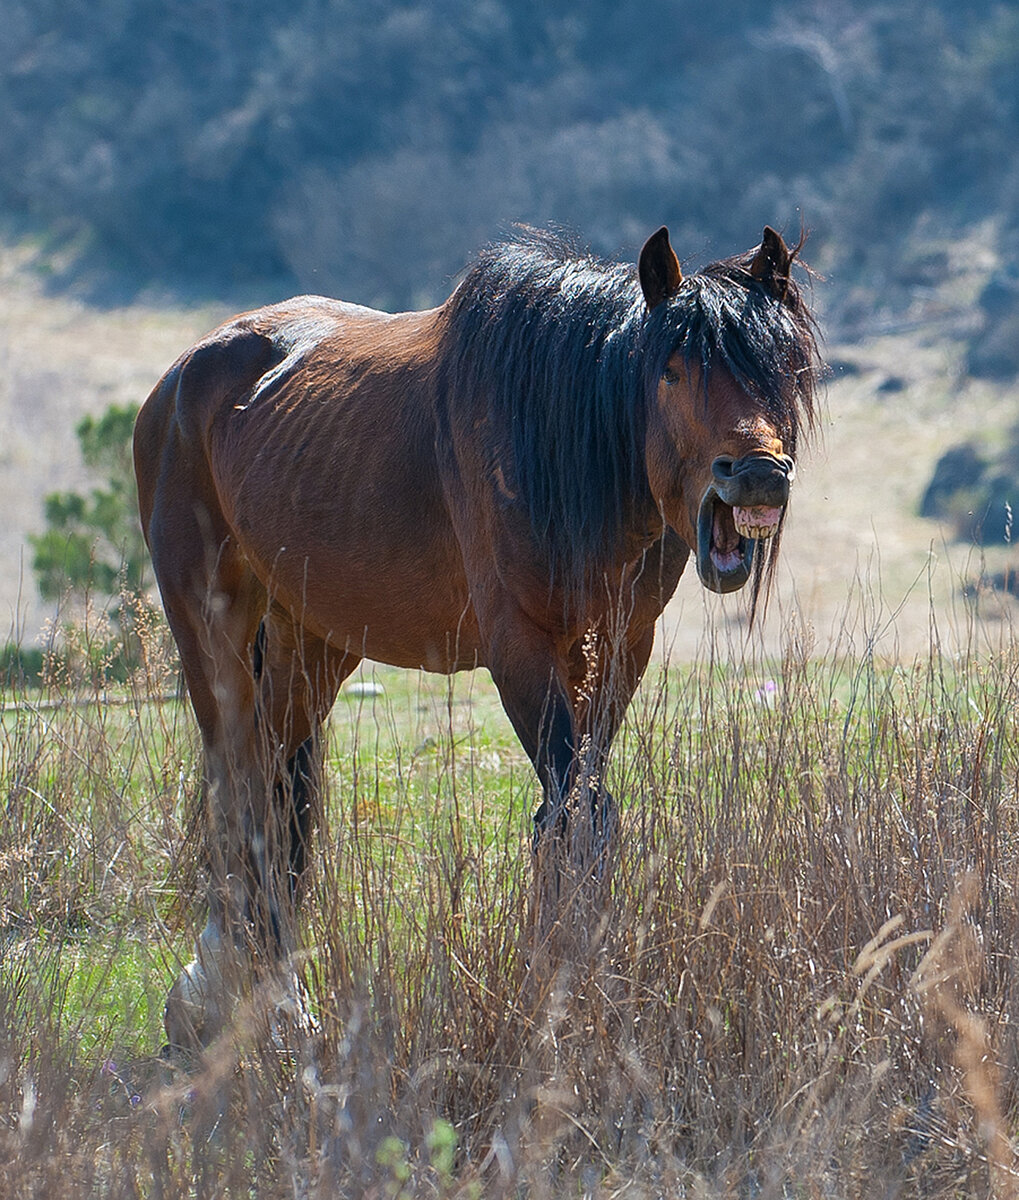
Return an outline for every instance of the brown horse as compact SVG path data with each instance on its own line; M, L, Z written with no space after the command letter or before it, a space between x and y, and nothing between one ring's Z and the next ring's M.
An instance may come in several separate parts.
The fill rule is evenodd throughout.
M171 1046L204 1045L223 1023L221 969L232 954L277 971L295 947L296 903L318 786L320 733L340 686L363 658L443 673L486 665L544 790L534 827L539 855L585 823L597 852L612 831L611 801L597 783L605 755L649 659L656 623L693 550L704 586L720 592L766 583L783 522L799 431L811 421L818 364L813 322L789 270L795 255L769 227L759 247L684 278L664 227L644 244L637 270L580 255L554 237L531 232L482 254L441 308L391 315L330 299L303 297L238 316L188 350L158 383L137 418L135 453L143 528L204 744L211 913L196 955L170 994L166 1024Z

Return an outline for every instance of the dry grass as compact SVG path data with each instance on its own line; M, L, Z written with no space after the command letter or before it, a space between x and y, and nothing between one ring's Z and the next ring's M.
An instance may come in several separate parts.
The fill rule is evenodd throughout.
M528 834L535 787L483 677L455 684L380 670L385 695L340 702L330 757L331 821L307 914L305 972L322 1033L284 1047L264 1035L266 997L251 996L234 1031L193 1074L174 1073L157 1058L161 997L202 916L169 887L198 770L192 727L180 705L146 701L165 692L169 665L157 641L124 706L105 705L101 679L54 679L51 697L96 702L43 710L34 697L3 716L1 751L6 817L0 842L4 938L0 970L0 1154L3 1195L469 1197L1009 1197L1016 1193L1012 1136L1015 1121L1019 828L1019 657L1012 648L950 657L934 649L909 668L880 668L871 657L818 656L795 628L778 662L707 643L696 665L649 676L614 756L612 787L624 803L622 845L602 902L565 902L549 948L534 945Z

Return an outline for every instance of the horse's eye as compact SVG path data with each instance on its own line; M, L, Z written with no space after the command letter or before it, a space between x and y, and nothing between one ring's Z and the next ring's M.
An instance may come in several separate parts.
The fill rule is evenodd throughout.
M674 384L679 381L679 373L674 370L670 367L666 367L662 377L665 383L670 384Z

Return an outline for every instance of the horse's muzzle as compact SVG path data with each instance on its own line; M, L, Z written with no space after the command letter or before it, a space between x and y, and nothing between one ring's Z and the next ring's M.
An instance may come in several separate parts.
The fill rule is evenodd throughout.
M795 467L792 458L756 452L739 459L723 456L716 458L712 464L713 486L719 497L731 507L784 507L788 500L790 484L795 474Z
M790 485L795 472L792 458L756 452L739 459L720 455L712 464L713 483L707 489L701 503L698 518L697 566L702 583L709 589L723 593L739 589L748 581L751 572L756 543L770 538L778 531L788 498Z

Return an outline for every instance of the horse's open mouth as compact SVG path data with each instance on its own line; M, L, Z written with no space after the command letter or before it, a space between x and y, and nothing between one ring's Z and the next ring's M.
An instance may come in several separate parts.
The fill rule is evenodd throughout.
M701 503L698 519L697 567L702 583L713 591L724 593L740 589L749 580L756 542L773 537L779 527L783 509L771 506L730 506L723 501L714 488L709 488Z

